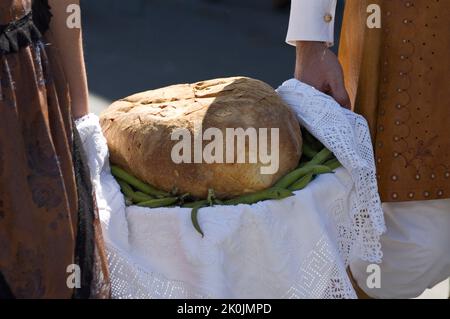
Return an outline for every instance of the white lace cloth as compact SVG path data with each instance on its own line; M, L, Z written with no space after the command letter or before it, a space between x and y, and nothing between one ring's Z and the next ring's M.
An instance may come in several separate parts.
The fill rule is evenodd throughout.
M379 262L381 255L378 238L384 227L382 216L375 197L368 204L358 192L371 185L373 163L367 158L370 154L368 149L364 155L360 153L361 144L368 148L370 140L365 122L335 107L332 102L309 87L288 82L278 92L296 110L297 114L305 117L304 124L320 123L327 108L329 114L341 112L344 116L330 118L332 124L341 127L336 133L347 137L332 138L321 130L312 132L331 148L352 174L342 168L334 174L323 175L293 197L280 201L267 201L250 206L242 205L235 207L223 206L201 209L199 216L199 221L205 233L205 238L201 238L192 226L189 209L173 208L150 209L124 206L124 199L117 184L110 173L107 146L95 115L90 115L77 122L87 154L96 192L108 255L114 298L356 298L355 294L346 272L350 259L359 256ZM293 94L302 93L297 98L310 109L317 103L317 112L298 110L297 103L293 101ZM358 180L355 184L355 177L365 170L369 171L365 180ZM349 159L350 154L357 156L358 160ZM364 238L369 243L359 243ZM373 190L365 189L368 194ZM360 136L366 130L364 138Z
M386 230L380 198L378 193L373 148L369 128L367 122L362 116L343 108L333 99L327 95L295 79L291 79L285 82L277 91L280 96L291 108L295 113L300 123L329 149L333 151L336 156L351 176L354 183L354 190L351 194L350 204L352 224L351 233L353 244L352 256L357 257L370 262L381 263L382 255L380 237Z

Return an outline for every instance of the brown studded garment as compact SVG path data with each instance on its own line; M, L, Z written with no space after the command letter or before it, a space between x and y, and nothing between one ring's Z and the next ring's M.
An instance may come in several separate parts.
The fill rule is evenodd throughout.
M450 0L347 0L340 49L340 57L345 73L347 88L353 100L355 111L365 116L370 126L375 148L380 196L384 202L414 201L450 198ZM370 4L378 4L381 9L381 29L367 27L368 14L367 9Z
M92 298L109 296L108 274L101 239L100 227L87 168L84 164L82 151L77 131L73 129L68 86L55 48L44 43L42 35L51 36L47 30L51 16L46 0L0 0L0 298ZM80 289L75 289L67 283L70 275L67 271L72 264L79 265L81 272Z

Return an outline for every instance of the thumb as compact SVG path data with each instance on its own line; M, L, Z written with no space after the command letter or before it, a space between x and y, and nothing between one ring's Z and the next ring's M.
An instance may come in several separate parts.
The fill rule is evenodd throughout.
M351 103L349 95L346 90L345 87L343 79L338 81L334 81L334 82L330 84L331 96L343 107L349 109L351 109Z

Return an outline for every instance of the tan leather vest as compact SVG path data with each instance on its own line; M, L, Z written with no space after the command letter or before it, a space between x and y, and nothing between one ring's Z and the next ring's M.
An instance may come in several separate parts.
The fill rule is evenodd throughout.
M341 41L340 56L346 79L346 86L351 96L355 111L363 115L369 121L375 149L380 196L384 202L413 201L450 198L450 0L347 0ZM378 4L381 9L381 28L368 29L367 18L371 15L367 11L369 4Z

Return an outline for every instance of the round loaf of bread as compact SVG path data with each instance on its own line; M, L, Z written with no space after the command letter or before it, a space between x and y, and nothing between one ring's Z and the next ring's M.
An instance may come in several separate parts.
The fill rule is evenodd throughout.
M270 188L279 179L297 167L301 156L302 142L300 126L294 114L283 102L270 86L260 81L243 77L234 77L173 86L136 94L114 103L102 113L100 120L103 131L108 143L111 162L146 182L161 190L169 192L175 189L180 193L188 193L199 198L206 198L209 189L213 189L218 198L230 198ZM234 129L238 129L233 132L257 133L257 141L252 141L251 134L244 136L243 143L229 133Z

